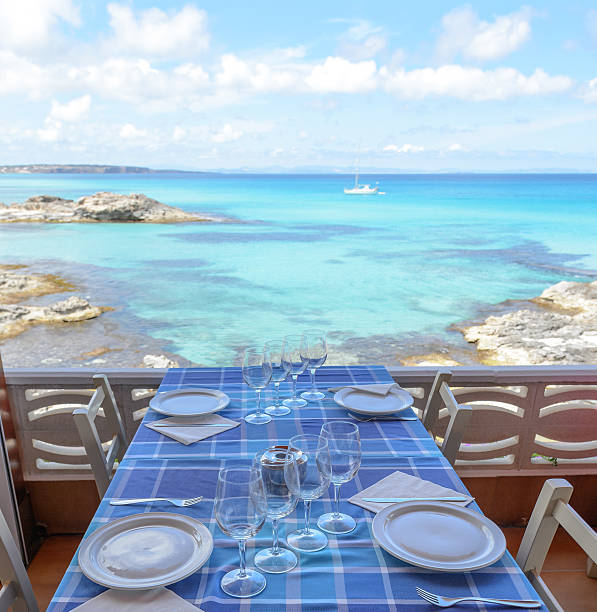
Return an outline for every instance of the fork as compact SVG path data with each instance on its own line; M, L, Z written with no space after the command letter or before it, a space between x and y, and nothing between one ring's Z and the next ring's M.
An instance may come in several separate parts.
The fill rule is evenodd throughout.
M542 603L536 600L521 600L501 599L477 597L469 597L451 598L431 593L419 587L416 587L417 594L426 601L440 607L449 607L464 601L477 601L489 603L493 603L507 605L514 607L525 608L537 608L541 607Z
M351 415L351 418L361 422L380 421L414 421L418 420L417 416L413 417L404 416L406 417L392 417L376 416L368 418L362 418Z
M133 499L111 500L110 505L118 506L123 505L129 505L159 501L163 501L168 502L178 507L188 507L196 504L202 500L203 496L185 499L167 498L137 498Z

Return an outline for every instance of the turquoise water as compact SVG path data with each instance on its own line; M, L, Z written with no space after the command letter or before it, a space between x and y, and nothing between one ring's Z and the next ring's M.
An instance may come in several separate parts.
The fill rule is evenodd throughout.
M367 182L378 180L385 196L345 196L341 190L353 180L347 176L205 175L165 174L137 175L0 175L0 202L20 201L32 195L50 194L73 199L99 191L138 192L187 210L230 215L242 222L231 224L0 224L0 262L35 264L34 268L73 277L99 303L116 306L112 320L161 341L166 350L205 365L230 363L239 347L313 327L328 329L336 343L353 338L404 338L411 334L442 336L452 323L476 317L481 310L504 300L531 298L559 280L591 280L597 269L597 175L421 175L362 177Z

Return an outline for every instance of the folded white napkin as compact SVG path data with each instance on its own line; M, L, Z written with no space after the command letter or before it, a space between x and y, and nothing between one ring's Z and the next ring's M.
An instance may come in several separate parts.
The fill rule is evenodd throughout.
M157 432L170 437L177 441L187 445L200 440L204 439L240 425L239 422L228 419L217 414L209 414L198 417L171 417L163 419L146 424L147 427Z
M342 387L330 388L329 391L334 393L344 388L348 388L367 393L378 395L386 396L391 390L395 388L399 388L399 384L395 383L364 384L366 385L347 385L346 387Z
M388 505L388 503L378 502L364 502L361 498L389 498L418 497L422 498L431 497L450 497L463 495L463 502L449 502L466 507L474 498L456 491L399 471L396 471L350 498L348 501L376 513Z
M136 591L126 591L110 589L78 606L76 610L88 612L115 612L137 612L141 611L164 612L184 611L193 612L203 612L202 610L189 603L173 592L163 587L150 590Z

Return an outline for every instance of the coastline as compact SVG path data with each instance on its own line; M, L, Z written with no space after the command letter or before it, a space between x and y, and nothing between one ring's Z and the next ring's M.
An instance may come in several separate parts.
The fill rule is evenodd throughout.
M529 365L594 363L597 359L597 280L586 282L562 281L545 289L541 295L527 300L509 301L489 306L478 320L454 323L442 334L404 334L396 336L376 335L361 337L345 332L330 331L328 365L375 363L387 366ZM36 270L22 264L2 264L0 268L0 349L7 367L183 367L206 364L194 363L171 350L170 342L143 333L130 315L117 305L97 306L89 287L73 278ZM80 301L74 316L49 317L40 315L49 311L65 293L85 294L88 299L72 296L65 301ZM2 333L1 325L10 309L27 309L39 315L18 324L12 333ZM243 348L236 346L234 364L240 363Z

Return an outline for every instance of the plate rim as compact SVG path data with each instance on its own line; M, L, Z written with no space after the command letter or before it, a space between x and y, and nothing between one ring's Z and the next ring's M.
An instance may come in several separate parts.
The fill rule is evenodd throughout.
M184 416L198 416L206 414L212 414L228 406L230 402L230 397L225 393L220 390L216 389L196 387L183 388L175 389L157 394L149 401L149 407L156 412L169 416L175 416L179 417ZM170 411L165 411L160 405L163 400L183 393L193 393L214 396L220 400L219 404L212 410L206 412L181 414Z
M182 580L193 574L207 562L211 556L214 547L213 536L205 524L194 518L174 512L150 512L146 513L138 513L118 518L99 527L81 542L77 555L77 562L83 574L94 583L110 588L129 591L150 589L169 585ZM142 585L132 586L125 586L105 580L93 572L90 560L90 548L100 539L102 534L112 528L118 523L124 523L140 519L145 520L158 520L163 519L180 521L195 528L200 533L201 539L199 546L201 550L201 543L205 542L207 547L197 562L191 565L187 571L177 574L175 579L167 578L157 581L153 581L150 586L145 578ZM138 581L136 578L129 581ZM149 524L144 526L153 526Z
M365 392L353 389L349 387L346 387L336 392L333 399L340 406L354 413L366 415L382 415L395 414L403 411L413 406L414 400L413 396L407 391L401 388L396 389L391 389L390 392L394 394L399 393L406 393L411 399L409 404L396 410L371 411L359 410L358 408L350 407L344 403L344 397L352 393L360 393L364 394Z
M447 572L461 572L478 570L493 564L503 557L506 551L506 539L500 528L490 519L483 514L471 509L447 502L434 502L413 501L409 502L401 502L390 505L377 513L372 522L372 534L375 541L381 548L391 555L409 564L426 569ZM495 545L492 552L485 561L465 567L446 567L441 564L416 562L408 553L398 552L383 543L378 535L386 518L387 514L396 509L408 510L409 508L423 510L423 509L440 510L448 508L452 511L473 517L479 522L484 524L493 534Z

